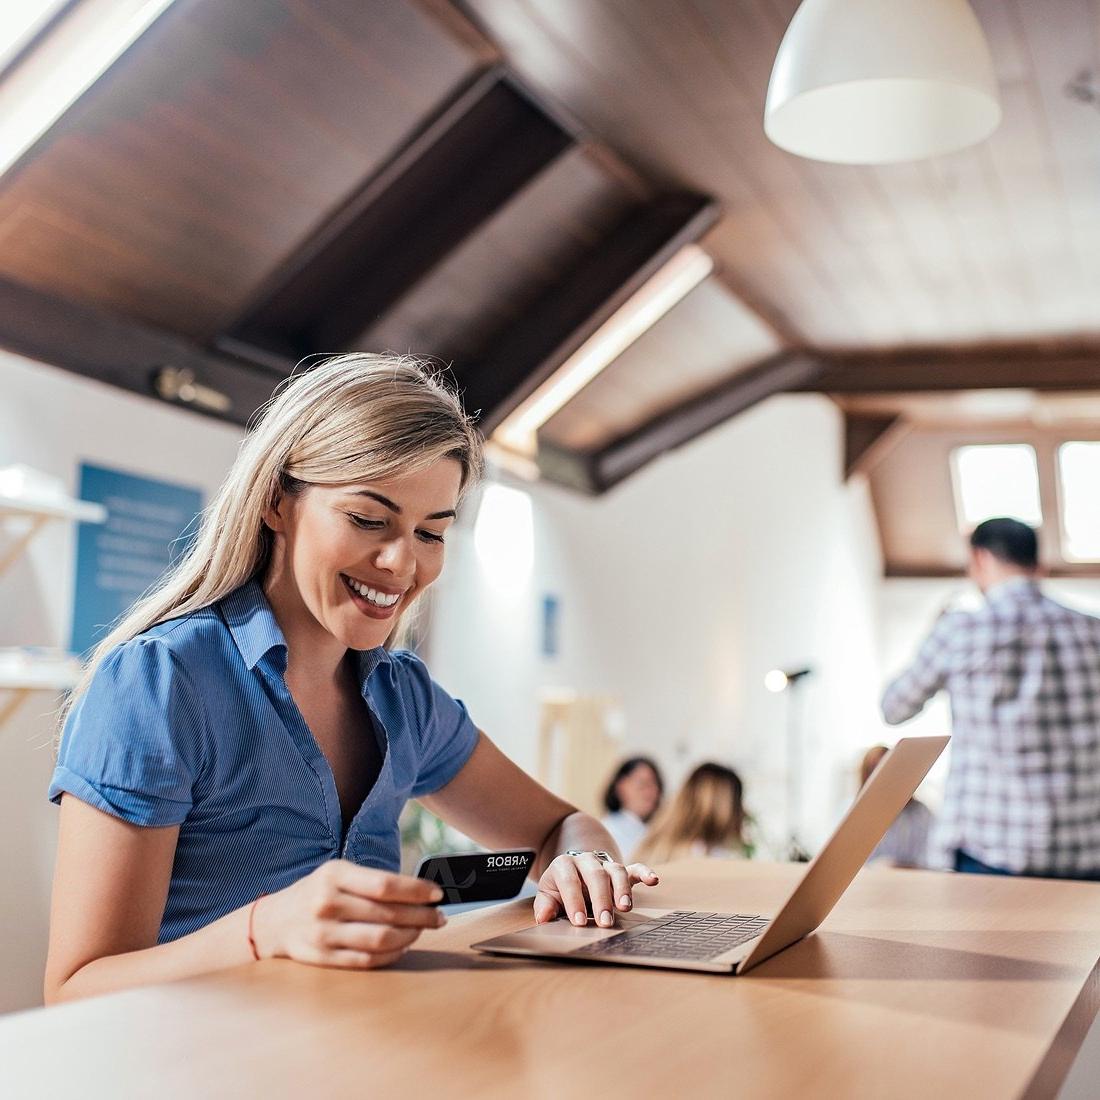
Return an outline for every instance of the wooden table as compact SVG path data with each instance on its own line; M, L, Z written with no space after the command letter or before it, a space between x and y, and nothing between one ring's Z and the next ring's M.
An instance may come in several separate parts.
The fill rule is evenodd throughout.
M820 931L741 978L481 957L466 945L529 922L529 901L458 916L392 970L360 973L315 968L281 960L0 1019L0 1094L6 1097L135 1098L301 1097L525 1098L729 1097L990 1098L1054 1096L1100 1004L1100 885L873 869L863 871ZM800 872L796 866L691 861L666 868L663 885L645 894L648 905L773 913Z

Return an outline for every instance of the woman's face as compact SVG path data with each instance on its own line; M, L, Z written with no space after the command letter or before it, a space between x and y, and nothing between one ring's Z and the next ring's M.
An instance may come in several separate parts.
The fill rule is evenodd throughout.
M649 819L659 806L661 794L656 775L652 768L645 764L638 764L616 784L616 792L624 809L633 813L644 821Z
M460 463L444 458L421 472L385 480L330 486L309 486L298 494L287 494L265 520L284 539L283 551L276 560L280 574L269 579L282 595L297 595L313 620L348 649L363 650L383 645L398 617L438 576L444 563L444 538L454 519L461 481Z

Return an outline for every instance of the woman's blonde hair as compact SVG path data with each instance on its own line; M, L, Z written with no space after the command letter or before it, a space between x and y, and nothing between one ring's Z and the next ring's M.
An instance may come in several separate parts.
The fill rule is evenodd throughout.
M736 772L721 765L707 762L697 766L670 802L658 812L650 828L632 858L644 862L661 862L691 855L694 844L701 843L708 851L714 849L741 852L746 848L743 834L745 817L742 801L742 782Z
M461 465L460 495L481 477L483 466L481 439L457 396L427 363L411 357L362 353L335 356L282 382L258 413L223 484L200 518L196 535L182 558L126 613L94 649L79 682L64 706L61 721L86 689L100 663L111 650L157 624L214 604L266 568L274 541L263 515L285 494L299 492L308 485L336 485L416 473L447 457ZM398 621L389 639L401 629Z

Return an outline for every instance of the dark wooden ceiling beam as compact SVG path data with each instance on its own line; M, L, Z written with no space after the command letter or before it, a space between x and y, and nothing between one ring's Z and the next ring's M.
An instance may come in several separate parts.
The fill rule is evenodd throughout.
M845 480L858 473L867 473L902 437L909 428L902 415L877 415L853 413L845 413Z
M592 456L578 451L557 447L556 445L540 443L537 456L537 465L542 478L557 485L576 490L589 495L596 495L601 491L595 476L594 462Z
M683 445L774 394L810 386L822 367L816 358L799 353L780 353L736 375L719 386L662 414L629 435L616 441L592 456L591 467L596 490L602 492L623 480L657 457Z
M380 172L351 197L270 279L228 334L237 350L251 345L293 358L319 350L342 349L572 143L573 135L499 68L480 75Z
M454 371L464 391L467 409L481 412L480 425L487 436L590 337L686 244L696 241L718 217L718 206L708 196L680 193L661 196L627 216L606 238L598 242L530 309L498 339L488 355L474 362L454 363Z
M1093 344L1055 346L1019 345L979 349L944 347L878 353L866 352L841 354L817 353L826 367L818 378L801 388L836 394L967 390L998 388L1053 390L1073 390L1100 387L1100 346Z
M164 400L157 391L157 377L163 369L188 372L193 386L203 387L229 400L228 409L207 408L200 402L174 401L168 403L205 415L243 425L272 392L277 380L272 374L208 352L174 334L84 305L76 305L0 277L0 345L18 354L149 397Z
M950 578L967 579L967 570L965 566L954 568L941 562L934 562L923 565L917 564L892 564L887 562L882 573L886 579L905 579ZM1043 576L1057 579L1070 578L1093 578L1100 577L1100 567L1095 563L1082 563L1080 564L1063 564L1051 567L1044 567Z

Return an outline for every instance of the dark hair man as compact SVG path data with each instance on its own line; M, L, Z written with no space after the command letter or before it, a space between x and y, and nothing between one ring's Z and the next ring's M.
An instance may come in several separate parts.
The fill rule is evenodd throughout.
M943 810L937 825L937 848L948 851L957 871L1100 879L1100 619L1066 608L1044 596L1039 589L1036 530L1014 519L998 518L979 524L970 538L969 575L985 596L985 605L976 612L951 611L941 616L910 668L889 685L881 702L885 720L894 726L914 716L941 688L949 691L954 736Z

